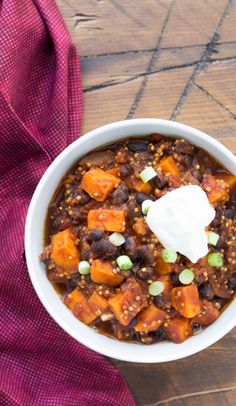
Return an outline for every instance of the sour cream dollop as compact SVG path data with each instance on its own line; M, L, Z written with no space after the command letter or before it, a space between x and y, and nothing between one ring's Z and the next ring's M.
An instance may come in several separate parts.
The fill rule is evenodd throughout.
M207 234L205 229L215 217L215 210L211 207L206 194L198 185L191 185L181 187L170 192L154 202L149 209L146 219L148 226L165 248L169 248L187 257L192 263L196 263L199 259L208 254L208 245Z

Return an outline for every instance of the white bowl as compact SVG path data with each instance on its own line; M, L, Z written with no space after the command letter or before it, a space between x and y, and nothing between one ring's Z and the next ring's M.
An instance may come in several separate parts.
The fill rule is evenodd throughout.
M134 137L156 133L176 137L184 138L193 144L206 150L227 168L231 172L236 175L236 157L225 147L217 141L206 134L186 125L170 121L155 119L135 119L128 121L123 121L110 124L94 130L80 138L67 147L53 162L42 177L33 195L28 211L25 230L25 249L28 268L31 280L37 294L42 303L52 317L67 333L86 346L100 353L110 357L130 362L149 363L165 362L185 357L204 349L217 341L232 329L236 324L236 299L232 302L215 322L204 330L201 334L191 337L181 344L175 344L171 342L163 342L150 345L145 345L123 342L109 338L96 332L91 328L77 320L62 302L47 278L44 266L38 259L43 247L43 235L45 219L49 202L58 184L65 173L71 166L87 153L97 147L120 140L127 137Z

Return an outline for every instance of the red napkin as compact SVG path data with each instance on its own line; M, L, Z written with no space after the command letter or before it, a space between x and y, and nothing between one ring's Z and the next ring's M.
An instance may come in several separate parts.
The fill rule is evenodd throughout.
M120 373L103 357L89 350L67 335L49 316L37 298L30 281L24 259L23 239L25 218L30 199L38 181L50 163L66 145L78 137L81 120L82 104L79 63L77 54L53 0L0 0L0 173L1 177L0 204L0 254L1 258L0 285L0 405L35 406L69 406L112 405L133 406L134 401Z

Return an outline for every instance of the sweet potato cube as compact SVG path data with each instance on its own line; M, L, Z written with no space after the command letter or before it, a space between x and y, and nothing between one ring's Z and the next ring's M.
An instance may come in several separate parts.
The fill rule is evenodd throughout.
M115 177L119 178L120 176L120 167L114 167L110 169L105 171L107 172L105 173L107 173L114 176Z
M201 309L200 308L200 303L198 291L197 286L193 285L188 285L190 286L179 287L173 288L171 292L171 303L174 308L183 316L187 318L192 318L199 314Z
M160 167L165 174L168 175L172 175L178 178L182 176L181 175L178 167L173 157L171 156L169 156L158 163L157 167Z
M126 178L126 182L129 188L133 189L138 192L146 193L147 194L151 193L152 189L151 185L149 183L145 183L140 179L136 178L136 176L135 175L131 175L128 179L128 177Z
M219 179L223 180L226 184L228 184L230 190L233 190L234 187L236 187L236 176L230 174L224 173L220 173L216 175L216 178Z
M173 267L174 268L172 263L167 263L163 260L161 256L159 256L156 261L156 265L155 266L156 272L160 275L162 275L170 273L173 271Z
M125 326L129 324L132 319L138 314L147 303L145 294L144 296L140 286L137 282L134 282L123 292L117 294L108 301L111 308L116 318L121 324Z
M187 319L183 317L176 317L165 322L164 325L164 330L168 338L175 343L180 343L186 340L192 333L191 327L190 324L190 320Z
M94 313L99 316L103 313L107 311L109 307L108 300L105 298L101 296L95 291L94 291L88 300L88 303Z
M213 303L206 300L202 300L201 303L201 311L198 315L194 317L193 321L203 326L207 326L214 322L219 316L219 310L215 307Z
M108 261L100 260L101 259L97 259L92 262L91 269L91 277L92 281L96 283L103 284L114 287L119 285L122 281L122 277L118 274L113 272L113 268L112 264Z
M125 230L125 214L123 210L95 209L93 209L88 212L88 229L91 230L95 230L97 229L105 231L118 232L124 232Z
M166 312L156 307L155 305L151 304L148 308L143 310L138 316L137 323L135 327L136 332L151 331L156 330L165 321L167 316Z
M88 302L82 293L77 289L75 289L69 294L67 296L64 301L66 305L73 313L79 320L86 324L89 324L97 318L97 316L88 303Z
M98 168L91 168L83 177L81 185L84 190L94 199L101 202L105 200L110 192L119 185L121 181L120 179Z
M78 265L80 257L79 251L75 244L75 237L73 231L69 228L65 229L52 236L51 241L52 249L51 254L51 258L57 267L61 268L66 274L70 274L74 273L78 271Z
M228 200L229 194L228 195L229 190L229 186L227 182L224 180L211 175L205 175L203 180L202 187L206 193L208 197L209 202L213 205L217 205L219 203L223 203Z
M133 230L134 230L136 234L140 235L144 235L147 234L148 230L148 227L144 219L145 218L138 218L133 225Z

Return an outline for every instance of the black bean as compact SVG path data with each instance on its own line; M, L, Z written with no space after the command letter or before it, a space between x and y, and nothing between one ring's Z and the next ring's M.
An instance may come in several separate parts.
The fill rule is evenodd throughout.
M128 253L133 253L136 249L136 242L134 238L132 237L128 237L125 242L123 246L126 252L126 253L130 254Z
M143 245L139 247L138 248L132 256L132 260L135 262L139 262L140 265L153 265L155 261L155 258L152 251L148 246Z
M82 251L81 254L81 260L84 261L88 261L90 256L90 252L88 251Z
M147 150L147 147L149 142L147 141L140 140L138 141L131 141L127 143L127 146L130 151L135 152L142 152Z
M153 278L154 275L153 270L152 268L146 268L144 272L143 269L144 268L141 268L137 270L136 275L138 279L145 281L150 279Z
M236 273L233 273L233 274L229 276L228 281L228 286L229 290L236 290Z
M191 171L192 176L200 182L202 182L203 178L203 174L200 172L202 171L200 171L195 168L194 167Z
M157 296L155 296L153 300L154 303L158 308L162 309L166 309L166 301L163 296L159 295Z
M174 272L171 276L171 280L174 285L179 285L180 283L179 278L179 274L175 273Z
M127 209L128 213L127 213L129 218L132 219L135 217L139 217L141 214L141 210L137 211L139 212L137 214L135 210L137 206L137 203L135 199L130 199L127 203Z
M121 165L120 168L120 174L121 178L123 178L133 173L133 168L129 165Z
M78 205L84 205L90 202L91 201L91 197L84 191L81 191L79 195L81 198L82 199L78 200Z
M187 155L191 155L194 151L194 147L189 143L185 140L181 139L182 140L176 140L174 144L174 148L177 153L185 154Z
M205 278L203 274L199 274L201 275L195 275L195 279L194 279L196 284L199 286L203 284L205 282Z
M135 198L137 202L137 203L142 204L142 202L148 199L151 200L153 200L153 197L149 195L144 193L138 192L137 194L136 192Z
M95 258L103 257L106 258L113 258L116 256L117 252L117 247L112 244L107 238L103 238L98 241L93 241L91 246L91 250Z
M123 181L116 189L113 194L112 197L112 202L115 204L119 204L124 203L128 200L129 196L129 190L127 186Z
M211 300L209 301L213 300L214 296L214 292L211 287L208 283L204 283L199 289L200 297L204 299Z
M225 216L230 219L233 219L235 214L234 212L235 211L230 208L229 208L225 210Z
M74 274L72 278L69 280L67 280L66 285L68 291L70 291L74 290L77 286L77 285L81 278L81 275L79 273L75 273L77 274Z
M155 143L158 143L164 139L164 137L162 135L158 134L151 134L150 137L151 141Z
M226 241L225 241L221 238L219 238L219 239L216 246L218 249L222 249L227 247Z
M168 179L164 174L157 171L157 175L153 178L153 185L159 189L161 189L165 186L167 185L168 181Z
M201 333L203 329L202 330L202 326L197 323L193 323L192 326L193 334L195 335Z
M103 231L99 230L92 230L90 233L90 237L92 241L97 241L104 237L105 235L105 233Z

